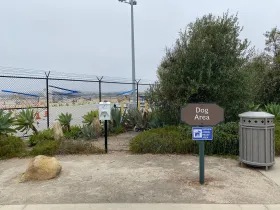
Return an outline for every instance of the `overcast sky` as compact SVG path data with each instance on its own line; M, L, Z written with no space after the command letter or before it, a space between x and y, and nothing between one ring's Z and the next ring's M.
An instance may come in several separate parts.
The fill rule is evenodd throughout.
M131 51L130 10L129 5L120 3L116 0L0 0L0 66L7 66L75 73L80 73L118 77L131 78ZM188 23L205 14L212 13L216 15L221 15L229 9L229 13L239 13L240 23L244 28L241 38L248 38L256 48L262 50L264 46L264 32L279 24L280 16L280 0L274 0L267 1L261 0L196 0L138 0L138 4L135 8L135 36L136 58L136 77L152 80L156 80L156 69L165 53L164 48L173 44L178 35L179 30L185 27Z

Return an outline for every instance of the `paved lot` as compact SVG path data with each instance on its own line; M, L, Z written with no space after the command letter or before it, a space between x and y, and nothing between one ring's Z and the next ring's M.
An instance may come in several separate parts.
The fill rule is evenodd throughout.
M198 181L198 157L193 156L161 155L133 155L123 152L115 152L107 155L75 156L62 156L58 158L63 167L61 175L56 179L40 182L34 182L18 183L18 179L21 173L25 171L29 159L13 159L5 161L0 161L0 205L15 204L68 204L91 203L183 203L206 204L220 203L227 204L280 204L280 187L270 179L266 177L256 169L245 168L241 168L235 160L212 157L206 157L206 184L202 187Z

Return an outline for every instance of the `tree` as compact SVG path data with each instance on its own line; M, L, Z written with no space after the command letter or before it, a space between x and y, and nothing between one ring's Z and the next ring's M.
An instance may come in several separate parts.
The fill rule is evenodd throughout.
M266 104L267 103L280 103L280 50L280 31L275 26L270 32L266 32L265 34L266 40L266 49L265 47L266 52L268 52L271 57L271 60L269 64L270 67L265 76L263 88L263 98Z
M250 98L246 81L246 73L242 68L250 56L250 52L248 49L249 44L247 40L240 40L239 35L242 29L239 25L237 16L231 15L227 12L221 17L216 17L211 14L205 16L188 25L187 28L179 33L179 37L173 47L166 50L166 54L158 68L158 83L147 92L148 101L161 109L161 114L166 116L169 121L168 124L177 124L180 120L179 112L181 107L187 103L202 102L208 103L215 102L225 109L225 117L227 121L236 120L240 112L245 110L248 105Z
M266 38L265 45L266 43L266 47L265 49L268 53L272 54L273 58L273 61L275 65L279 68L280 62L280 33L279 29L276 28L278 27L275 27L270 30L272 31L268 31L264 34Z
M243 67L244 71L246 71L247 76L246 78L249 88L248 90L251 96L251 104L254 105L258 104L262 106L266 104L267 104L266 90L265 88L267 81L267 75L271 68L271 57L265 53L261 53L261 54L254 55Z

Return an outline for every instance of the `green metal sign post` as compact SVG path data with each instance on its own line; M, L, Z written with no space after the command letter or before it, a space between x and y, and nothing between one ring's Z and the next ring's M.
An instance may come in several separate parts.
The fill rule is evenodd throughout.
M205 140L209 141L213 140L213 128L211 127L193 127L192 130L192 139L198 141L199 141L199 176L200 184L204 184L204 175L205 169L204 156Z
M189 125L194 126L201 126L199 127L192 127L192 139L198 141L199 141L199 180L201 185L203 185L205 181L204 179L205 171L204 153L205 145L205 140L213 140L213 127L203 127L206 126L213 126L224 120L224 110L215 103L201 103L199 104L189 104L181 109L181 121Z
M204 163L204 141L200 141L199 144L199 172L200 170L199 175L200 184L202 184L203 186L204 182L204 170L205 172Z

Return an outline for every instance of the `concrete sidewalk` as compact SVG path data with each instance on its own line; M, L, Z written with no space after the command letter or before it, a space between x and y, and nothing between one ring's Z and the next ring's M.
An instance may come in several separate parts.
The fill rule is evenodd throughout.
M148 210L280 210L280 204L268 205L256 204L196 204L169 204L164 204L47 204L43 205L39 204L33 205L8 205L0 206L0 210L141 210L143 209Z
M275 162L274 166L273 166L266 171L264 169L260 170L260 172L274 182L280 187L280 157L275 157Z

